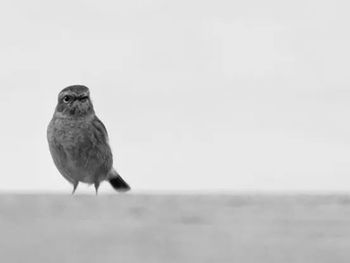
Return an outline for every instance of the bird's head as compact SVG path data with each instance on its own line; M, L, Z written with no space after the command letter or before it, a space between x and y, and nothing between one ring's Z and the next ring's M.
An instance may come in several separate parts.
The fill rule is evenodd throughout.
M65 88L59 93L58 98L58 103L56 107L56 114L62 115L66 117L84 117L94 113L93 105L91 101L90 96L89 90L86 86L78 85L72 85L74 86L69 86Z

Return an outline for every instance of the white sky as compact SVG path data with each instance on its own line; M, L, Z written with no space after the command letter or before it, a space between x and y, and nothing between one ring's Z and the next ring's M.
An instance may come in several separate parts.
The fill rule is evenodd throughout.
M108 129L117 169L135 190L350 190L350 30L349 1L279 1L275 0L219 1L184 0L176 1L85 1L3 0L0 4L0 109L2 114L0 134L1 190L55 190L70 191L71 187L56 170L50 156L46 139L46 127L52 116L58 92L69 84L84 84L90 88L96 111ZM101 191L113 191L105 183ZM80 186L81 191L94 191L84 186Z

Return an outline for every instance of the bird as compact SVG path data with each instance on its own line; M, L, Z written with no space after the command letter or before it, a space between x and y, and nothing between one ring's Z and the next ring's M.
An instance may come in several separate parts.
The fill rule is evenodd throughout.
M98 194L98 189L102 181L109 181L113 188L119 192L125 192L130 190L130 187L113 167L113 157L106 128L102 121L96 116L90 96L90 89L83 85L72 85L61 90L58 95L58 101L52 118L47 128L47 138L51 155L55 165L62 176L73 185L72 196L75 192L79 183L86 183L90 185L94 184L96 195Z

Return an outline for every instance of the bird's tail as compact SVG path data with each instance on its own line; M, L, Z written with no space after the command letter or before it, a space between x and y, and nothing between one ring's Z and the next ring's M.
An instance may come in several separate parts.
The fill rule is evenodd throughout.
M109 180L110 183L115 190L121 192L126 192L130 190L131 189L130 187L118 173L113 169L111 172L111 175L108 180Z

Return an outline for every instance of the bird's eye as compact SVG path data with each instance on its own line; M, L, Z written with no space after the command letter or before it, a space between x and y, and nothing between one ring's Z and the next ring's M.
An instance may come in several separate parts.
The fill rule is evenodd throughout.
M71 96L67 96L69 95L63 97L63 102L66 103L70 102L71 98Z
M84 102L89 98L86 96L82 97L80 99L81 102Z

